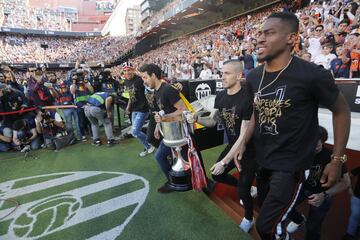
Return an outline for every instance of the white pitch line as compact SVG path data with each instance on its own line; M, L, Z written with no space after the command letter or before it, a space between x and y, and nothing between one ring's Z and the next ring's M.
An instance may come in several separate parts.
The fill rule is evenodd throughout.
M141 178L131 175L126 175L124 176L120 176L115 178L109 179L89 185L72 190L55 194L56 195L63 195L68 194L76 196L80 198L84 196L116 186L133 181L138 179L140 180ZM18 209L12 214L6 218L1 220L4 221L18 217L22 214L27 211L27 209L43 201L44 201L44 199L40 199L35 201L20 205ZM5 214L9 211L6 209L0 211L0 216L5 216ZM103 187L106 186L106 188Z
M7 199L12 198L14 198L23 195L36 192L37 191L41 191L46 189L49 188L61 185L75 181L87 178L101 174L101 172L78 172L80 173L76 173L69 176L62 177L55 179L35 184L19 188L9 190L4 194L3 198Z
M118 197L84 208L80 209L73 218L60 227L49 232L47 232L39 236L36 236L36 238L40 238L46 235L48 235L75 225L104 215L117 210L137 203L144 202L149 190L144 188ZM1 238L8 239L15 239L16 237L13 231L12 225L14 224L12 222L9 228L11 230L5 235L1 236ZM140 198L143 201L139 201Z

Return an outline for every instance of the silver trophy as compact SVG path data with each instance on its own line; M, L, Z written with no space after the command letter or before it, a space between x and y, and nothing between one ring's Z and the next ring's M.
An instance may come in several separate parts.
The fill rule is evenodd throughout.
M184 124L187 124L184 117L176 119L166 119L166 114L163 119L165 120L160 123L160 131L163 137L163 143L174 150L177 154L173 154L173 161L174 163L169 174L170 180L169 187L176 191L184 191L192 189L191 180L191 174L189 165L187 161L185 161L181 154L181 149L188 144L188 138L187 127L184 127Z

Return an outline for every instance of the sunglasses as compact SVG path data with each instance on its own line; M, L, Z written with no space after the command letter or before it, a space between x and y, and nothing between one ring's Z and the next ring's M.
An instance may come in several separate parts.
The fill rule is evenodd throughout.
M321 30L323 29L317 29L314 31L319 32L323 31Z

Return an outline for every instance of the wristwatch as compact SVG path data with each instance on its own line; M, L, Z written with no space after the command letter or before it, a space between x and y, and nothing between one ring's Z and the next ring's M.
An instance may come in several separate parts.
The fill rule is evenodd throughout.
M325 200L329 199L330 195L325 191L323 192L324 196L324 200Z
M228 164L224 163L225 162L220 161L220 164L225 168L226 168Z

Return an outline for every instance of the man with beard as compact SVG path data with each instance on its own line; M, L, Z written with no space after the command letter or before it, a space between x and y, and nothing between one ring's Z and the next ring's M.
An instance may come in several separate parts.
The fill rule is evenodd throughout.
M178 91L173 87L165 82L161 80L161 69L157 65L153 64L144 64L139 70L142 74L145 83L147 87L151 89L155 89L155 99L158 106L160 110L163 114L155 113L155 121L158 123L162 122L162 117L159 115L166 115L166 117L170 119L175 118L175 119L181 116L183 111L186 111L187 109L185 104L180 97ZM159 146L155 154L155 157L159 165L167 180L169 182L169 172L171 169L171 165L168 159L168 156L171 156L171 149L168 147L161 141ZM174 191L169 187L167 182L156 190L160 193L168 193ZM155 137L159 139L160 137L158 124L154 132Z
M249 73L247 80L254 94L254 116L251 120L245 135L239 142L238 150L235 155L238 161L242 157L246 140L253 136L256 152L256 158L260 168L257 174L258 195L262 204L256 224L257 231L262 239L289 239L284 222L288 214L292 209L305 179L306 173L311 166L318 138L318 108L320 104L332 111L334 134L334 148L330 163L326 165L320 181L323 187L332 187L339 178L342 165L346 160L345 149L349 134L350 126L350 111L345 99L338 89L330 72L319 66L291 55L296 41L299 25L299 19L292 13L281 12L271 14L264 23L259 33L257 49L258 53L258 60L265 63Z

